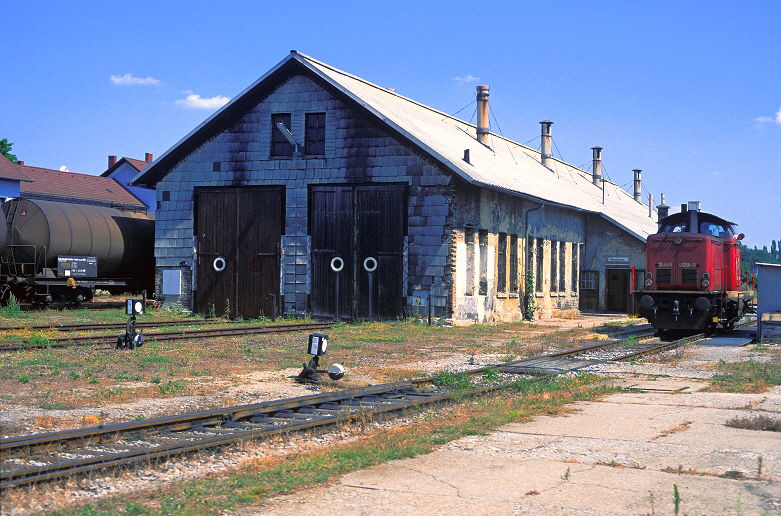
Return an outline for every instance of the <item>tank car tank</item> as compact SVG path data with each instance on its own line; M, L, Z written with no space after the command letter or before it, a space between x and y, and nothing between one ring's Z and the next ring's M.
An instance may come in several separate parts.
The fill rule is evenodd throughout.
M0 262L4 291L11 291L21 300L44 302L62 296L84 301L92 297L92 290L97 287L121 292L133 288L152 288L154 269L154 218L150 214L117 209L112 207L33 199L14 199L2 205L3 216L7 219L7 240ZM64 256L96 258L94 272L75 277L57 274L60 267Z
M640 315L646 318L657 329L702 331L715 328L731 329L748 309L749 293L741 290L740 269L740 241L744 235L735 235L734 223L700 210L698 201L682 205L681 212L659 219L659 231L647 238L647 261L643 289L635 292Z

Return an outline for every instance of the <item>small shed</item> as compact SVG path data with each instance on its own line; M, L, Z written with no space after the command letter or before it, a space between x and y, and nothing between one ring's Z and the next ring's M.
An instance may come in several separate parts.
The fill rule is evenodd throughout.
M781 264L757 263L758 271L758 301L757 305L758 327L758 338L760 342L781 339Z

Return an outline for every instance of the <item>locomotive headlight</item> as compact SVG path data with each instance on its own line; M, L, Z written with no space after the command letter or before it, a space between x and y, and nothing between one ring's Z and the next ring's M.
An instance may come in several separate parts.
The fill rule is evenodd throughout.
M708 272L704 272L701 277L702 277L701 285L706 288L710 285L710 280L709 282L710 275Z
M645 286L650 287L652 284L653 283L651 279L646 279L645 282Z
M647 279L651 279L653 277L653 273L651 271L647 271L645 274L645 276Z
M708 272L704 272L702 275L702 277L704 280L708 280L710 278L710 274Z
M707 287L706 288L710 285L710 281L707 279L703 279L701 283L703 287Z

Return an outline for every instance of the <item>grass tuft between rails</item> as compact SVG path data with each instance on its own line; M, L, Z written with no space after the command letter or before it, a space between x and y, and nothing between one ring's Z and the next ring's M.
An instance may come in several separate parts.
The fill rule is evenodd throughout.
M411 409L419 418L413 426L369 431L359 440L290 456L258 460L235 471L206 478L176 482L147 491L115 496L80 507L56 511L51 514L68 515L126 514L143 515L173 514L182 515L213 513L239 509L271 497L292 492L305 487L328 483L349 472L397 459L409 458L432 452L436 447L467 435L483 435L509 422L522 422L539 415L556 415L568 412L566 405L576 401L594 400L613 391L599 376L586 374L555 378L519 381L491 396L464 398L439 408L436 412Z

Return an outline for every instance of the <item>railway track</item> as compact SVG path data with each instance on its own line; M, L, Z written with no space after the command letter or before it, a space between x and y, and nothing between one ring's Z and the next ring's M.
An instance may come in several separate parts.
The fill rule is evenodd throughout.
M450 399L454 391L452 387L434 385L435 376L403 382L363 387L263 403L239 406L154 419L9 438L0 440L0 489L53 480L96 470L165 459L177 455L226 445L247 439L255 439L332 424L352 418L368 416ZM676 341L639 343L635 339L609 342L472 370L468 374L476 375L492 369L505 373L540 376L557 375L609 360L629 360L641 355L659 352L705 336L696 336ZM508 381L457 391L479 394L507 387ZM598 359L592 355L598 352L603 354Z
M26 330L39 331L52 330L61 332L97 330L105 330L112 329L121 330L126 328L127 322L119 323L82 323L51 325L36 325L5 327L0 327L0 331L15 331ZM225 321L220 319L203 319L199 320L147 321L136 321L135 328L194 325L214 324Z
M166 341L188 339L225 337L314 330L323 330L332 327L333 323L328 322L318 323L307 323L283 324L208 329L184 330L169 332L152 332L143 334L145 341ZM114 347L118 337L115 333L110 335L93 335L58 337L47 339L43 342L22 343L16 342L8 342L0 343L0 351L10 351L27 350L54 347L68 347L95 344L104 344ZM119 327L124 329L125 325Z

